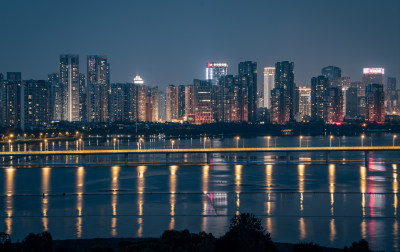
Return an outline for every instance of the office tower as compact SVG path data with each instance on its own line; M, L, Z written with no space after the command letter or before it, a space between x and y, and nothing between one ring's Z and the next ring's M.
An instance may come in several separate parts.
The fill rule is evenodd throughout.
M338 87L332 87L328 89L327 96L325 97L324 110L324 122L327 123L333 123L342 122L343 120L343 99L342 90Z
M3 82L4 80L4 76L1 72L0 74L0 82Z
M63 107L62 120L73 121L80 121L80 107L79 84L79 55L60 55L60 82L63 88Z
M398 97L399 99L396 89L396 78L394 77L388 77L387 81L386 90L386 96L385 94L386 101L386 112L389 114L395 114L398 106Z
M109 108L109 118L110 122L120 121L124 121L129 120L128 109L129 111L128 98L128 93L127 93L129 84L121 83L113 83L110 85Z
M26 104L24 112L25 114L25 129L33 130L44 127L51 120L50 105L50 101L49 97L50 91L50 85L48 81L42 80L29 80L24 82L24 104Z
M371 122L382 123L386 122L385 121L384 95L383 86L382 84L368 84L366 87L366 93L365 120Z
M185 86L185 114L188 118L189 115L194 115L194 86L192 85L189 85Z
M210 81L212 85L217 85L219 82L220 77L227 75L228 64L226 63L209 62L207 63L206 74L206 80L208 80Z
M86 83L86 79L84 74L80 73L79 76L79 99L80 103L79 106L80 120L83 121L87 121L88 114L87 113L87 103L86 94L87 90ZM107 107L107 111L108 113L108 109ZM108 101L108 96L107 99Z
M6 128L12 127L17 128L24 130L25 129L24 120L24 94L23 85L20 72L7 72L7 80L3 81L1 85L1 122L1 127Z
M63 96L64 98L63 91L63 87L59 79L59 73L50 73L52 74L48 74L48 78L47 80L49 84L49 106L50 120L55 121L60 121L62 120L63 110Z
M194 88L194 92L195 114L195 123L198 124L211 123L213 122L212 107L212 96L211 92L212 90L212 86L210 81L206 81L195 79L193 84Z
M239 64L238 75L240 84L242 87L246 87L247 91L247 95L248 121L251 122L256 122L257 112L257 62L245 61L247 62L240 62Z
M333 80L341 77L341 69L339 67L333 66L329 66L322 68L321 73L321 75L322 75L327 78Z
M298 104L299 109L298 112L301 120L311 117L311 88L308 88L304 86L305 87L300 87L298 88L299 92L299 106Z
M159 91L158 98L159 96L158 107L158 113L159 117L158 120L161 121L166 121L166 93L162 91Z
M237 76L227 75L221 79L220 85L222 90L223 96L222 98L223 102L223 122L244 122L248 121L248 110L247 85L242 85L243 83L239 81L239 77Z
M109 70L108 72L109 65L107 61L107 57L98 55L87 56L87 87L86 89L88 122L108 122L108 108L109 104L108 100L109 92L109 76L108 78ZM83 91L80 91L81 98L83 94Z
M274 87L275 83L275 67L265 67L264 70L264 76L263 95L263 107L268 108L268 110L271 106L271 92Z
M178 114L178 87L175 85L171 84L169 85L168 86L166 92L166 121L176 121L179 119Z
M358 115L358 94L357 96L358 91L357 87L350 87L344 90L344 104L345 118L353 119L357 117Z
M277 62L275 66L275 86L271 93L271 116L272 122L280 124L284 124L294 120L295 108L294 104L295 100L295 95L294 70L294 62L282 61L284 62Z
M362 80L365 87L370 84L384 84L384 68L363 68L363 80Z
M341 78L337 78L333 84L333 86L340 87L338 88L344 89L349 88L351 85L351 78L349 77L339 77Z
M325 98L328 96L329 86L329 79L322 75L317 77L313 77L311 80L311 120L318 121L323 121L324 119Z
M185 115L185 85L180 85L177 87L178 97L178 118L179 120L183 120Z
M137 108L137 120L142 122L146 121L146 87L142 78L138 75L137 74L133 81L136 87L137 95L136 94Z
M158 93L158 86L147 87L146 115L146 121L153 122L157 122L158 120L158 104L159 100Z

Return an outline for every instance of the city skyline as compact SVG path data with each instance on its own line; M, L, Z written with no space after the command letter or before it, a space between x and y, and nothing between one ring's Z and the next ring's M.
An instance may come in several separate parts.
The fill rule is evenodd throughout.
M210 10L208 1L188 3L180 1L173 1L168 3L136 3L122 2L118 6L99 1L95 6L88 3L79 3L79 8L75 8L77 1L71 1L57 5L50 2L39 4L27 3L21 6L11 2L4 3L5 14L2 29L5 37L15 38L22 35L31 38L27 40L5 39L0 64L1 72L22 72L25 79L46 79L48 72L57 72L58 54L78 54L82 58L91 55L106 55L112 66L111 83L131 81L138 72L151 85L158 85L164 88L170 84L189 84L195 79L204 79L204 65L208 62L227 62L229 66L234 66L241 62L250 60L259 63L258 80L263 79L262 67L272 66L279 61L296 62L295 83L299 86L310 86L310 77L318 75L320 68L331 65L341 67L342 75L361 82L361 69L365 67L381 67L386 69L386 76L400 77L400 17L396 14L400 8L400 2L388 0L377 4L371 1L339 1L334 5L317 1L305 5L291 1L275 3L253 2L245 3L232 1L215 3ZM229 35L238 30L250 31L254 36L229 39ZM72 12L76 18L64 23L62 18L57 18L60 13L66 17ZM241 19L227 14L243 9ZM81 64L80 72L87 73L85 64ZM211 29L217 24L225 29ZM104 18L98 17L99 12L106 13ZM14 15L22 15L21 20L16 20ZM228 74L236 73L234 69L229 68ZM334 27L334 29L326 31L326 27ZM39 59L42 64L34 64ZM214 38L211 42L208 37Z

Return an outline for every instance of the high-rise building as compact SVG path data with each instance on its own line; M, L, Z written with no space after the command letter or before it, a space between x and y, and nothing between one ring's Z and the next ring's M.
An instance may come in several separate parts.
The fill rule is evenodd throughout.
M1 83L1 114L1 127L6 128L10 127L17 128L24 130L25 129L24 110L24 94L23 85L20 72L7 72L7 79Z
M333 123L342 122L344 117L343 110L343 97L341 88L337 87L330 87L328 90L327 96L325 97L324 110L324 122L327 123Z
M247 95L248 95L247 87L246 83L240 81L238 76L227 75L221 79L221 87L223 95L222 97L223 103L223 117L222 121L227 122L244 122L248 121L248 99Z
M308 88L304 86L305 87L300 87L298 88L299 92L299 110L298 112L301 119L302 121L303 119L311 117L311 88Z
M247 62L240 62L239 64L238 75L240 84L242 87L246 87L247 91L247 96L248 118L248 122L256 122L257 118L257 62L245 61Z
M166 121L166 93L162 91L159 90L159 94L158 95L159 99L158 104L158 113L159 117L158 120L162 121Z
M399 99L398 94L396 90L396 78L394 77L388 77L387 81L386 90L386 96L385 94L386 100L386 112L389 114L396 114L398 109L396 108L399 106L398 101Z
M350 87L346 89L344 89L344 104L345 118L352 119L357 118L358 114L358 94L357 96L358 91L357 87Z
M157 122L158 120L158 104L159 100L158 93L158 86L152 86L147 88L147 95L146 114L146 121L153 122Z
M194 88L194 93L195 115L195 123L198 124L212 123L213 122L212 107L212 86L210 82L208 81L201 80L195 79L193 84Z
M129 106L128 102L130 102L128 99L128 86L132 84L120 83L112 83L110 86L110 91L111 89L109 100L109 120L110 122L121 121L129 121L129 113L128 115Z
M178 99L178 118L179 120L183 120L185 116L185 85L179 85L177 89L178 95L177 93Z
M380 84L384 85L384 68L363 68L363 83L365 87L370 84Z
M207 63L206 74L206 80L209 80L212 84L213 85L217 85L219 82L220 77L227 75L228 69L228 65L227 63L209 62Z
M324 76L329 79L333 80L341 77L341 69L339 67L333 66L329 66L322 68L321 73Z
M271 118L272 122L280 124L284 124L294 120L295 110L295 94L294 71L294 62L282 61L284 62L277 62L275 65L275 86L271 93Z
M329 95L328 90L329 92L329 79L322 75L317 77L313 77L311 80L311 120L318 121L325 121L324 115L325 116L324 110L326 106L325 107L325 102L328 95Z
M185 114L188 118L189 115L194 115L194 89L193 85L189 85L185 86Z
M366 87L366 93L365 120L370 122L383 123L385 122L385 117L384 98L384 94L383 85L381 84L368 84Z
M49 93L50 85L47 81L41 80L29 80L24 82L24 101L25 107L24 111L25 125L25 129L33 130L46 125L51 119L51 115L49 112L50 108L50 104Z
M73 121L80 121L80 102L79 87L80 83L79 78L79 55L60 55L60 82L63 88L63 107L62 120Z
M136 87L137 93L137 120L142 122L146 121L146 87L144 82L142 78L138 75L137 74L133 81Z
M50 73L52 74L48 74L48 78L47 80L49 84L49 106L50 120L57 121L61 121L62 119L63 107L63 89L62 85L59 80L59 74L57 73Z
M4 76L1 72L0 74L0 82L3 82L4 80Z
M179 104L178 99L178 86L171 84L169 85L168 86L166 92L166 121L175 121L179 120L178 113L178 108Z
M109 119L108 112L109 104L108 100L109 96L109 86L110 86L108 74L109 74L109 65L107 61L107 57L98 55L87 56L87 87L86 91L87 103L87 112L88 116L87 120L90 122L107 122ZM82 90L80 93L81 97L85 96ZM82 108L84 102L81 102Z
M263 95L263 107L268 108L268 110L271 106L271 92L274 87L275 83L275 67L264 67L264 76Z

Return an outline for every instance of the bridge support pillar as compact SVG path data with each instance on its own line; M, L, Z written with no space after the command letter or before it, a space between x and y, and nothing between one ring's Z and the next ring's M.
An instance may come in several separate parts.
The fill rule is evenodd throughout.
M329 164L330 158L330 151L326 151L326 161L325 159L326 162L324 163Z
M128 154L126 154L128 153L124 154L124 160L125 166L128 162Z
M166 163L169 164L170 160L170 153L166 153Z
M289 163L291 158L290 156L290 152L286 152L286 163Z
M364 164L367 169L369 166L369 151L364 151L364 157L365 159Z
M211 153L207 153L206 156L207 164L210 164L211 162Z

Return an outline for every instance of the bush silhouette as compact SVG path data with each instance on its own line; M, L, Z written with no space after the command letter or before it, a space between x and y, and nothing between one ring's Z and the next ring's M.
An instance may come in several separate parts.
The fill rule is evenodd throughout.
M369 245L367 241L364 239L363 239L358 242L353 242L350 248L347 247L347 245L344 249L344 251L349 252L371 252L373 251L369 249Z

